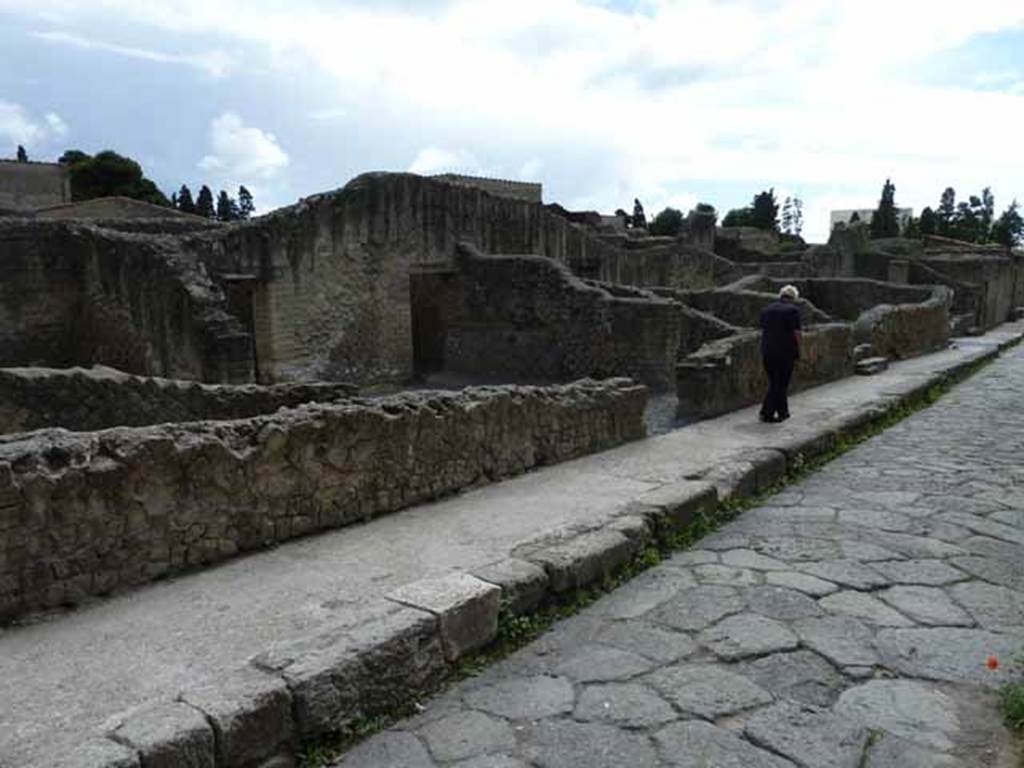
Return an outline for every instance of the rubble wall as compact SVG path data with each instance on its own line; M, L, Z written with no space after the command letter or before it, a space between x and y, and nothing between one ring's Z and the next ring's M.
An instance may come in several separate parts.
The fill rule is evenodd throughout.
M761 402L767 391L767 378L763 369L759 332L746 331L737 335L710 342L679 363L677 370L677 415L682 418L708 418ZM828 324L813 327L804 332L801 347L801 357L795 369L790 391L797 391L851 375L854 369L853 351L853 328L847 324Z
M73 431L90 431L119 426L136 426L172 422L235 419L272 413L281 408L290 408L309 402L333 402L353 397L358 391L354 385L342 383L294 383L269 386L245 385L206 385L189 381L133 376L111 368L96 367L67 369L21 368L0 369L0 435L60 426Z
M344 526L478 485L643 437L646 390L627 379L546 387L480 387L456 393L424 392L335 404L311 405L245 420L113 429L81 434L56 429L0 438L0 619L8 620L32 611L64 605L215 562L312 532Z
M461 302L452 313L444 350L444 369L455 372L524 381L564 381L586 376L628 375L655 389L668 389L673 385L675 360L679 344L681 307L676 303L639 289L585 282L572 274L564 264L539 256L488 256L467 245L459 249L456 264L461 289L453 293Z
M227 313L223 294L203 270L180 252L175 238L120 233L81 224L14 219L0 220L0 360L6 365L37 365L61 367L99 363L137 374L212 381L250 381L252 376L251 337L233 316Z

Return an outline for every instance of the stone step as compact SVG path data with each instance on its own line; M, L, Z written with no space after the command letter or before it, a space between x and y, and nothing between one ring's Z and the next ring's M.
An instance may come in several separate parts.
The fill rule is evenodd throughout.
M876 356L867 358L860 360L856 363L855 370L856 374L865 376L874 375L883 372L888 369L889 365L888 358Z
M859 344L854 347L853 354L855 362L857 362L875 356L875 351L873 345L869 343L862 343L864 344Z
M1024 306L1019 306L1011 309L1010 314L1010 321L1017 321L1024 320Z

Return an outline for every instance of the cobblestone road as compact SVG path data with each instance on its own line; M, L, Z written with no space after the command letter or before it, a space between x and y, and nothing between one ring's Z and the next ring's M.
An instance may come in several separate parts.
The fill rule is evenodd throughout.
M513 656L429 702L424 713L362 743L338 762L344 767L463 768L637 768L662 765L690 768L893 768L1018 766L1016 748L1001 722L995 689L1015 675L1011 662L1024 646L1024 351L1018 349L952 392L939 403L860 447L706 539L627 584ZM985 664L991 655L1001 662L996 671Z

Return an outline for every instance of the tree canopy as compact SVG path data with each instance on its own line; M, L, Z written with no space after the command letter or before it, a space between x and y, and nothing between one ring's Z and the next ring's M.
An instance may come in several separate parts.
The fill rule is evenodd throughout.
M69 172L72 200L76 202L110 196L123 196L162 206L170 206L170 202L154 183L145 177L142 168L136 161L110 150L105 150L91 156L79 150L71 149L62 154L59 163L69 166Z
M23 163L28 162L28 157L26 149L22 145L18 145L16 152L16 160Z
M656 215L650 224L648 232L652 235L677 237L682 232L684 221L684 214L679 210L671 207L667 207Z
M900 236L900 228L895 201L895 186L888 178L883 187L878 206L872 217L870 225L870 234L873 239L896 237Z

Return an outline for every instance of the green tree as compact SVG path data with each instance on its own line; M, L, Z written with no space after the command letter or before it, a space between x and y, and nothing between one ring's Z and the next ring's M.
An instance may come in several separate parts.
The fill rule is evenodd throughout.
M649 231L651 235L667 236L676 237L682 232L684 220L684 214L679 210L671 207L667 207L656 215L650 224Z
M248 220L254 213L254 208L253 197L249 190L244 185L239 187L238 194L238 200L239 218L243 220Z
M871 239L898 237L900 233L899 221L897 216L894 196L895 192L895 187L888 178L884 186L878 206L872 218L870 226Z
M939 222L937 215L931 207L926 207L922 210L919 222L919 228L920 234L924 236L937 234Z
M722 227L733 227L754 226L753 208L748 206L743 208L728 211L722 221Z
M1020 203L1015 199L993 224L992 231L992 241L1009 248L1019 247L1024 241L1024 220L1020 213Z
M981 238L980 242L985 243L991 239L991 231L994 220L995 200L990 187L985 187L982 192L981 201L982 204L980 214Z
M92 157L78 150L68 150L61 157L60 162L68 166L73 201L80 201L103 197L116 196L128 197L157 205L169 207L170 202L151 180L146 178L140 165L135 161L110 150L104 150Z
M218 196L216 206L216 218L223 222L237 221L240 217L239 207L236 201L232 198L222 189Z
M792 234L793 220L793 206L792 199L787 196L784 201L782 208L781 219L781 224L782 232L786 234Z
M765 230L778 232L779 228L778 216L779 212L779 206L774 194L774 188L762 192L755 196L752 203L752 226Z
M28 162L28 157L27 152L23 145L17 145L16 158L17 162L26 163Z
M942 194L940 200L940 204L936 210L937 224L937 234L946 237L952 236L954 221L956 217L956 195L955 190L951 187L947 187Z
M804 224L803 207L803 200L798 196L794 196L792 204L792 220L793 234L798 237L802 236L802 232Z
M853 211L848 223L851 224L860 223L861 219L860 215L858 211Z
M192 194L188 186L183 184L177 195L177 209L185 213L196 214L196 206Z
M215 218L216 212L213 195L208 186L203 185L195 201L196 214L211 219Z

